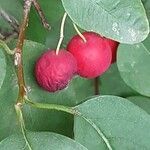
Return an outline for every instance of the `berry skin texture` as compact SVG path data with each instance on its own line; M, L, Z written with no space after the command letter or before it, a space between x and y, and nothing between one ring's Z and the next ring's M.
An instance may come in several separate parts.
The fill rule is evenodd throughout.
M61 49L57 56L55 50L49 50L43 54L42 55L37 61L35 67L35 73L36 79L39 85L44 89L50 92L56 92L56 91L64 89L68 84L71 79L72 79L73 75L75 75L77 71L77 65L76 60L71 53L63 49Z
M109 67L111 63L112 55L110 47L103 37L93 32L84 32L83 34L84 38L85 36L86 42L83 41L79 35L74 36L70 41L68 44L67 49L70 53L71 52L76 59L77 61L78 73L81 77L90 78L94 78L103 74Z
M109 45L110 45L112 53L112 61L111 62L112 64L116 62L117 53L117 49L119 45L119 42L115 41L111 39L105 38Z

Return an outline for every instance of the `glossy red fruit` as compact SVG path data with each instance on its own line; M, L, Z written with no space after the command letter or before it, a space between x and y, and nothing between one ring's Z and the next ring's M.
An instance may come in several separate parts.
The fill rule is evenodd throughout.
M112 59L111 63L115 63L116 61L117 53L117 49L119 45L119 42L115 41L111 39L105 38L108 43L110 46L112 53Z
M78 70L78 74L82 77L89 78L94 78L101 75L102 74L108 69L111 63L112 55L110 47L103 37L93 32L84 32L83 34L84 38L85 36L86 42L83 41L79 35L74 36L70 41L68 44L67 49L70 53L71 52L76 59L77 61Z
M63 49L59 51L58 55L57 56L55 50L49 50L42 55L37 61L35 67L35 73L36 79L40 86L46 90L50 92L54 92L65 88L68 84L68 83L76 72L77 72L77 65L76 60L71 53Z

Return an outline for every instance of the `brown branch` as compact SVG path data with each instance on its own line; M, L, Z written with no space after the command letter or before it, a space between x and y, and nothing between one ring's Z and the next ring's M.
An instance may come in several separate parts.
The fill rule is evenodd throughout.
M18 84L19 88L19 92L18 96L17 103L21 103L21 105L24 101L24 97L26 96L26 88L24 78L23 67L22 52L25 36L25 34L26 28L28 24L29 14L31 7L32 3L33 3L39 14L41 18L42 22L47 29L49 26L49 24L47 22L41 9L40 6L36 0L24 0L24 5L23 20L20 26L19 36L18 39L15 51L14 60L14 64L15 64L17 68Z
M50 30L50 26L46 19L42 10L38 2L36 1L38 0L33 0L33 4L36 10L39 15L40 18L43 25L46 29Z
M99 89L99 77L96 77L94 80L94 89L95 95L99 95L100 94Z
M15 51L15 59L14 57L16 68L17 66L17 74L18 78L19 92L17 102L18 103L23 103L24 99L25 94L26 96L26 91L24 79L23 69L22 54L22 50L24 42L26 28L28 23L28 18L32 2L32 0L24 0L24 9L23 20L20 26L19 36L18 38L17 45Z

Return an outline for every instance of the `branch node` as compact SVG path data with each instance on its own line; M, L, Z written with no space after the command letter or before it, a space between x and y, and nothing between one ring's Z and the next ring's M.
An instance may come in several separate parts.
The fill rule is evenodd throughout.
M21 54L17 52L16 54L15 52L14 59L14 65L17 66L21 63Z

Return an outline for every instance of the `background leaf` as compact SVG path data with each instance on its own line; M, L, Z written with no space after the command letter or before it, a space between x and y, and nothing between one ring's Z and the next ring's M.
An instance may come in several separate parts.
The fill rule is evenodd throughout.
M102 76L100 76L99 86L100 90L100 94L103 95L114 95L124 97L136 95L137 93L129 87L127 85L123 80L121 77L116 64L113 64Z
M59 149L66 150L87 150L87 149L78 143L64 136L53 133L43 132L38 132L34 133L30 132L27 135L27 137L32 149L35 150L61 150ZM28 150L27 146L22 136L22 135L13 135L9 137L0 142L0 149L3 150L19 150L21 149Z
M146 39L146 40L143 41L144 46L146 47L149 52L150 50L150 43L149 45L150 41L150 33L149 35Z
M140 44L131 45L127 45L121 44L119 47L117 59L117 63L119 71L121 75L121 76L126 83L128 85L135 90L141 94L146 96L150 96L150 79L149 81L150 73L149 65L150 63L150 52L143 43L138 43Z
M149 128L150 124L150 116L144 111L132 103L127 100L120 97L112 96L99 96L101 97L96 97L89 100L77 106L76 108L79 112L81 117L77 116L75 116L74 132L75 136L75 140L76 140L82 144L90 150L97 150L101 149L105 150L109 149L104 142L104 137L108 141L112 149L121 150L134 149L139 150L143 149L144 150L148 150L150 146L149 140L150 136ZM85 121L85 117L89 122ZM103 138L102 140L102 135L100 134L103 134Z
M3 83L6 73L6 67L5 56L3 52L3 49L0 48L0 89L1 91L1 87Z
M16 132L17 123L16 119L16 115L14 106L16 102L18 92L17 79L14 68L13 63L11 56L7 56L6 54L6 64L7 62L6 71L6 75L4 81L0 90L0 139L1 141L4 137L5 138L15 132Z
M142 2L146 11L147 16L150 23L150 0L142 0Z
M149 31L149 26L145 11L143 6L140 0L131 0L133 1L128 0L124 1L125 0L114 0L110 1L102 0L71 0L73 1L66 0L62 0L64 8L74 22L80 26L82 28L89 31L94 31L105 36L116 40L122 43L131 43L131 44L140 42L144 40L148 35Z

